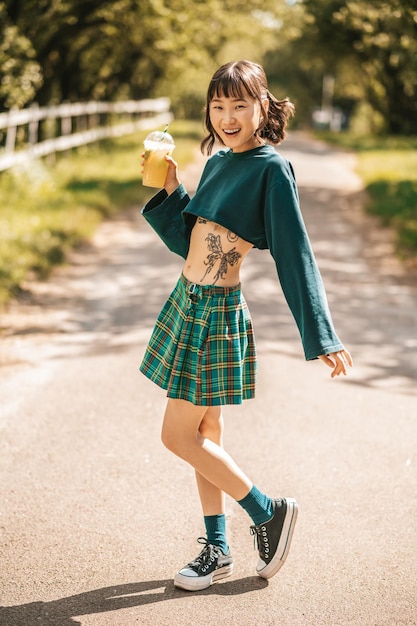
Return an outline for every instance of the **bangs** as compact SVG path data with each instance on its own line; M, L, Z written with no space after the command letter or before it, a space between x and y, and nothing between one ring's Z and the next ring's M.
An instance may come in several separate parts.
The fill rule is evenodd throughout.
M253 84L253 78L246 76L244 71L241 71L242 68L231 66L224 72L214 76L211 81L208 90L208 103L215 98L237 98L244 99L247 95L254 99L259 99L260 95L256 83Z
M249 98L259 102L262 116L267 119L267 109L264 108L264 100L269 98L269 94L266 76L262 66L246 60L240 61L233 61L222 66L215 72L208 86L206 104L204 108L205 118L205 126L209 134L201 143L202 152L210 155L213 147L217 140L220 144L225 145L221 138L216 132L212 124L210 117L211 102L215 99L227 98L238 99L244 99Z

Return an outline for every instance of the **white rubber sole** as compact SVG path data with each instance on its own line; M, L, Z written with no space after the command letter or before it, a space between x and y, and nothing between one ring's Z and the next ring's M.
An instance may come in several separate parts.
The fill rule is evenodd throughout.
M271 562L267 564L261 559L259 559L256 570L258 575L263 578L268 579L275 575L283 565L288 555L298 514L298 506L296 500L292 498L285 498L287 506L286 514L281 535L276 552Z
M215 582L233 574L233 563L230 564L214 571L209 575L202 577L194 576L196 577L185 576L178 572L175 576L174 581L174 585L179 588L189 591L197 591L205 589Z

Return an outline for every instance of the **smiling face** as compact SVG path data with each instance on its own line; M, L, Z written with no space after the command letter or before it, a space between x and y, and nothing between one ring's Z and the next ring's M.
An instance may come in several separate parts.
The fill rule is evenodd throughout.
M260 119L262 115L260 103L255 99L244 92L238 96L225 97L222 93L214 96L209 105L209 115L211 124L214 131L224 145L230 148L234 153L244 152L260 146L263 142L256 134L261 122Z

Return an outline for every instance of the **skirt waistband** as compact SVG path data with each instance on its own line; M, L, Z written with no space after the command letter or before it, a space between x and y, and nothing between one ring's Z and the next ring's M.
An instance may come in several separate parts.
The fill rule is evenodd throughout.
M197 283L190 282L182 273L178 282L183 284L186 290L188 295L200 298L207 296L218 295L228 296L230 295L239 294L241 290L241 284L236 285L231 287L227 286L208 285L204 285Z

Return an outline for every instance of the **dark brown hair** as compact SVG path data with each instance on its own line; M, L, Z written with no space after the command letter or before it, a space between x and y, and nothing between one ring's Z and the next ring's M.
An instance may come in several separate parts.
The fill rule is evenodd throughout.
M255 134L273 144L278 144L285 138L285 131L289 118L294 114L295 108L288 98L279 101L269 92L266 75L263 69L259 64L243 60L225 64L218 69L213 76L208 87L205 111L205 125L209 134L201 143L201 151L210 155L216 139L224 145L212 126L210 119L210 104L213 98L218 97L245 97L246 94L259 102L261 110L261 122ZM263 101L267 98L270 103L267 111L263 105Z

